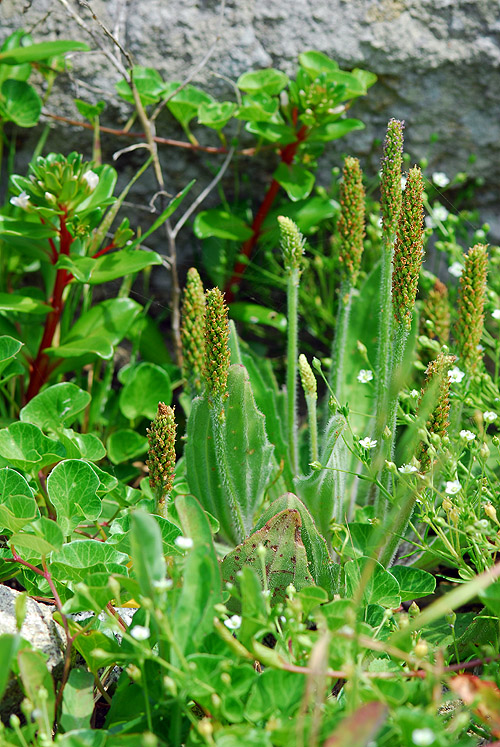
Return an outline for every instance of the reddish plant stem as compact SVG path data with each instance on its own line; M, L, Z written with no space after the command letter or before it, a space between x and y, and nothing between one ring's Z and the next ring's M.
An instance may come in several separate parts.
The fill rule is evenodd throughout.
M52 345L53 340L64 306L62 297L64 289L73 276L62 268L57 270L53 291L50 301L53 310L47 315L43 334L36 357L30 368L30 380L25 399L25 403L30 401L40 390L47 379L50 372L50 360L44 350ZM67 211L61 206L63 213L60 217L59 240L59 253L52 239L48 239L54 254L51 262L55 265L60 255L69 256L73 238L67 227Z
M98 251L91 257L95 259L105 254L115 248L115 245L113 240L112 242L102 249Z
M261 234L262 226L272 206L280 188L280 183L273 179L256 214L252 224L252 235L242 246L240 254L249 259L258 240ZM294 142L287 145L280 151L281 162L287 165L291 165L301 142L305 141L308 131L307 127L304 125L297 131L297 138ZM234 287L238 285L247 266L248 262L241 259L235 264L232 275L225 287L225 296L226 302L231 303L234 299ZM296 120L296 114L294 111L294 120Z

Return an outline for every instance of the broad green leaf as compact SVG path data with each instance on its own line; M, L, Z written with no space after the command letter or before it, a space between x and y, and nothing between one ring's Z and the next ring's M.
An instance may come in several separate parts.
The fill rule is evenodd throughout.
M20 80L6 79L1 86L0 105L0 118L9 121L14 122L18 126L27 128L34 127L38 122L41 113L42 105L42 100L31 84Z
M202 103L198 109L198 122L206 126L210 127L219 131L224 128L233 115L236 109L236 104L229 102L212 102L208 103Z
M95 462L104 458L106 454L106 449L100 439L93 433L88 433L82 434L70 429L64 429L58 432L60 440L66 449L68 458L81 458L87 461ZM94 470L96 465L93 465Z
M51 347L44 349L47 354L60 358L78 358L85 355L95 355L105 360L109 360L113 357L114 349L112 343L107 339L97 334L88 337L69 341L57 347Z
M7 460L12 467L30 472L36 467L37 471L50 464L57 462L66 457L66 451L60 442L45 436L37 426L27 423L16 421L7 428L0 430L0 456Z
M67 537L84 517L90 521L96 520L100 515L102 509L101 500L96 494L100 483L98 476L87 462L76 459L69 459L59 463L51 472L47 479L47 491L51 502L57 512L59 526Z
M289 206L284 214L293 219L297 224L302 233L309 235L317 232L322 222L337 215L340 205L333 200L318 196L314 196L303 201L299 201Z
M262 501L271 475L273 448L267 439L264 416L257 409L246 369L240 365L232 365L229 369L227 392L228 396L224 403L225 419L221 427L222 435L219 458L224 460L225 478L220 473L214 445L214 432L210 405L205 398L194 399L187 427L187 442L185 452L187 475L190 491L200 502L220 523L222 536L234 544L238 539L228 495L237 496L246 533L250 531L253 525L255 513Z
M39 515L39 510L31 489L25 479L16 471L8 467L0 469L0 528L14 532L18 531L26 524L36 519Z
M90 728L90 721L94 708L93 690L94 686L94 678L92 674L81 668L73 668L70 673L64 689L62 707L62 712L59 721L63 729L67 732L75 729Z
M159 265L163 262L157 253L150 251L121 249L94 259L89 257L73 257L61 256L58 261L56 267L63 267L71 272L77 280L94 285L108 282L127 275L136 273L152 265Z
M96 567L94 572L105 572L107 567L110 573L123 573L129 560L129 556L118 551L106 543L91 539L81 539L63 545L60 551L52 553L50 566L57 567L62 577L72 577L65 575L74 571L83 570L88 576L88 570Z
M0 336L0 376L2 378L1 374L5 371L7 376L6 370L24 345L22 342L8 335Z
M99 615L110 601L114 600L116 593L109 584L110 575L106 569L104 572L93 572L85 571L84 576L84 580L72 585L73 596L64 603L62 610L64 614L86 610L95 612L94 614Z
M237 81L238 88L250 94L264 93L270 95L277 95L287 86L289 79L287 74L272 68L257 71L253 71L242 74Z
M307 679L305 675L270 668L266 668L260 676L256 678L245 708L245 715L252 722L257 723L272 717L287 720L294 717L304 696Z
M133 81L143 105L148 105L158 103L163 96L165 92L166 85L157 70L153 68L134 66L132 70ZM115 86L118 95L129 103L134 104L134 97L131 88L123 78Z
M56 432L71 425L79 414L87 407L91 398L89 393L70 382L63 382L47 388L33 398L20 412L20 420L34 424L43 429L49 428Z
M109 528L109 532L108 543L112 545L121 552L131 555L130 536L131 513L124 513L112 522ZM164 555L179 555L182 551L175 544L175 540L181 533L179 527L162 517L155 515L154 518L156 523L160 529L162 539Z
M134 343L138 344L140 354L142 359L159 365L170 364L171 360L164 336L159 327L158 323L147 314L137 318L129 332L129 337Z
M237 119L259 122L276 121L276 117L279 109L279 99L276 97L272 97L265 93L257 93L253 95L244 96L241 105L235 115Z
M271 122L258 122L250 121L245 125L245 129L249 132L270 142L276 143L280 143L283 145L294 143L297 139L296 134L292 127L282 124Z
M23 237L25 243L28 237L32 240L41 239L56 236L57 232L55 227L41 224L37 217L27 214L23 220L17 219L10 216L0 216L0 235L6 235L12 237Z
M47 314L51 309L49 305L28 296L23 296L11 293L0 293L0 310L11 311L26 314Z
M76 636L74 643L75 648L81 655L84 659L92 673L97 676L99 669L104 666L114 666L119 659L121 654L120 646L113 636L108 636L97 630L89 630L85 634ZM71 632L74 634L80 629L79 625L70 619L69 622ZM107 659L93 654L96 650L100 652L105 652L109 655Z
M41 517L33 521L21 531L11 537L10 542L18 549L28 551L38 556L45 556L52 552L56 552L61 549L64 541L64 537L61 529L56 522L45 517Z
M148 439L135 431L128 429L121 429L112 433L109 437L106 445L109 458L112 463L116 465L142 455L148 450Z
M390 568L390 572L396 579L400 587L401 602L410 601L432 594L435 590L436 586L436 580L433 575L423 570L409 566L395 565Z
M322 73L333 73L338 71L339 67L337 62L331 59L324 53L312 50L299 54L298 58L300 66L307 72L312 80Z
M374 84L378 80L377 75L369 71L362 69L358 68L354 68L350 73L359 80L366 90Z
M315 181L315 175L310 171L298 165L288 165L282 162L274 172L273 177L285 190L289 198L294 202L305 199L310 195Z
M276 603L284 598L286 587L291 583L298 590L306 586L314 585L314 580L308 565L307 554L301 538L301 530L302 524L299 511L291 509L285 509L273 517L260 529L250 535L247 539L224 558L221 568L223 580L234 584L238 582L237 574L246 564L250 565L259 576L263 585L262 567L265 567L266 585L271 592L271 603ZM263 563L260 559L257 548L261 545L267 550Z
M10 676L11 664L19 649L21 643L21 639L19 635L5 633L0 636L0 660L3 664L0 668L0 701L2 698L4 693Z
M340 567L332 562L325 539L319 532L311 515L304 504L293 493L287 493L273 502L266 511L260 515L255 528L260 529L277 514L286 509L299 512L301 520L301 539L306 551L309 568L316 584L327 590L332 595L338 592L339 583Z
M125 385L120 392L119 401L120 409L124 416L130 420L134 420L139 417L146 417L152 421L156 415L159 401L169 406L172 396L172 392L170 378L164 369L152 363L143 362L135 366Z
M183 571L184 581L175 612L177 643L184 655L198 650L202 639L213 630L213 605L222 601L221 586L221 575L212 540L209 522L202 508L192 496L187 495L176 498L176 506L184 534L193 540L193 548L187 551Z
M229 314L231 319L236 321L245 322L253 324L263 324L277 329L282 332L286 331L287 325L287 319L285 315L278 312L260 305L242 302L231 303Z
M495 581L486 589L480 592L479 596L481 600L487 608L491 612L498 617L500 617L500 581Z
M24 690L32 705L41 713L54 714L55 700L54 684L46 663L46 659L41 652L27 649L22 649L17 655L18 667ZM43 689L45 693L40 692Z
M197 114L199 107L203 104L209 104L213 102L213 98L203 91L191 85L187 85L168 101L167 107L171 113L186 131L190 122ZM177 89L180 84L176 82L169 82L164 89L167 96Z
M16 48L0 52L0 63L13 64L18 64L30 62L39 62L70 51L91 51L87 44L77 41L61 40L57 41L44 42Z
M142 595L150 599L155 599L156 595L155 586L165 579L166 567L163 552L163 545L161 531L154 517L142 511L133 511L130 523L131 528L130 533L131 552L133 563L133 573L139 583Z
M106 103L104 101L100 101L95 104L91 104L82 100L78 99L74 99L74 103L77 109L82 116L87 119L93 123L94 119L100 115L106 107Z
M396 579L390 572L386 571L380 563L364 557L346 562L344 566L346 590L346 595L351 598L355 596L360 585L362 573L367 562L373 563L372 571L363 591L362 600L362 604L377 604L387 608L396 608L400 606L401 602L399 585Z
M250 238L253 234L252 229L241 219L224 210L218 209L199 212L194 221L193 229L196 236L201 239L213 236L223 239L227 239L237 241L244 241Z
M312 142L316 141L326 142L343 137L351 131L356 130L364 129L365 125L361 120L355 119L344 119L335 122L331 122L313 129L308 136L308 141Z

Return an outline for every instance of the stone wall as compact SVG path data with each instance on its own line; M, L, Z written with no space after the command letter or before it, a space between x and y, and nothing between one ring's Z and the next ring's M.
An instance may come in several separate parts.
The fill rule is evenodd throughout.
M165 78L182 78L201 60L219 35L215 53L193 82L231 98L231 87L220 75L235 80L243 70L274 65L292 74L298 53L308 49L319 49L337 60L344 69L362 65L380 77L365 99L356 102L352 113L367 122L366 130L352 134L328 149L330 166L339 162L339 152L351 152L365 159L364 167L377 168L379 153L373 150L373 139L383 137L386 122L391 115L406 120L406 149L414 160L427 155L432 169L452 174L461 171L484 176L485 183L479 196L483 218L491 222L496 240L500 239L500 217L497 212L500 170L491 166L500 163L500 8L499 0L293 0L227 0L222 18L220 0L96 0L90 3L93 10L121 41L137 63L157 67ZM115 126L128 115L124 105L115 99L114 84L120 76L101 52L75 57L72 76L62 78L48 108L76 117L70 97L103 98L109 103L107 117ZM87 41L96 51L99 47L75 21L60 0L3 0L0 6L0 40L17 27L32 28L36 40L43 38L77 38ZM163 154L173 189L178 189L194 166L171 150ZM65 130L64 145L89 149L90 137L75 130ZM72 0L63 0L84 16L96 37L109 44L85 7ZM57 128L50 141L60 145L61 132ZM128 143L106 141L110 151ZM430 145L431 135L437 135L437 141Z

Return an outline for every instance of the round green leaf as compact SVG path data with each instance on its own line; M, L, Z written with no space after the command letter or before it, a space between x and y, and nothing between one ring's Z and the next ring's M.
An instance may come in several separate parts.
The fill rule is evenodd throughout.
M315 181L315 175L301 166L297 165L288 165L282 162L274 172L273 177L285 190L289 198L294 202L307 198L311 192Z
M113 464L119 464L144 454L147 450L148 446L147 438L132 430L126 429L121 429L110 435L106 443L109 458Z
M214 209L200 212L196 217L193 228L194 232L197 237L202 239L214 236L218 238L239 241L244 241L248 239L252 236L252 229L241 219L223 210Z
M362 600L363 604L377 604L387 608L397 608L401 603L399 585L396 579L392 574L385 570L381 564L375 561L370 577L364 588ZM371 559L364 557L346 562L344 566L346 591L346 595L351 598L355 595L359 586L364 568L367 562L372 563Z
M287 74L272 68L249 72L242 74L236 83L239 88L247 93L265 93L269 95L277 95L287 86L289 79Z
M355 119L346 119L328 123L312 130L309 135L308 140L325 142L340 138L354 130L364 129L365 125L361 120Z
M163 402L168 405L171 401L172 393L170 379L165 370L156 364L145 362L135 366L132 372L128 374L127 382L120 392L119 403L121 411L126 418L133 420L139 417L146 417L152 420L156 415L159 401Z
M0 470L0 528L14 532L18 531L26 524L36 519L39 515L39 511L31 489L24 478L16 471L7 467Z
M69 535L83 517L92 521L98 518L102 510L101 501L96 493L100 483L98 476L87 462L76 459L70 459L61 462L52 470L47 480L47 489L50 500L57 512L58 522L64 534Z
M325 54L321 52L313 50L300 54L298 58L300 66L307 72L312 79L314 79L322 73L332 73L338 71L339 67L337 62L331 59Z
M235 320L256 324L263 324L277 329L283 332L287 327L287 319L285 315L278 312L260 305L243 302L231 303L230 310L230 317Z
M75 420L77 415L85 409L89 403L91 398L89 393L70 382L64 382L49 387L34 397L20 412L20 421L32 423L43 429L48 428L57 431L64 427L70 426Z
M231 102L203 102L198 109L198 122L214 129L219 130L223 129L232 117L236 109L236 105Z
M401 601L409 601L432 594L435 590L436 584L435 578L429 573L423 570L408 566L391 566L390 573L395 577L399 584L401 597Z
M35 126L38 122L41 113L42 105L42 100L33 87L25 81L7 79L2 85L1 89L0 104L0 117L5 120L14 122L18 126L27 128Z

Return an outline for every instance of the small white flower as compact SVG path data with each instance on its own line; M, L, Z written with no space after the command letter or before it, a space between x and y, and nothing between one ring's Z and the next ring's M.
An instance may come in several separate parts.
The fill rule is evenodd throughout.
M56 200L55 195L47 191L46 191L44 195L46 201L51 203L55 203Z
M413 730L412 735L412 741L414 745L417 745L417 747L428 747L435 743L435 736L433 730L427 727L422 728L418 728Z
M459 481L458 480L454 480L452 481L447 481L445 490L446 494L450 495L454 495L458 493L461 489L461 485Z
M230 630L236 630L240 628L241 626L242 620L241 616L235 614L229 618L224 621L224 625Z
M379 217L378 222L377 220L377 224L381 229L383 226L383 221L382 217Z
M367 383L372 380L373 380L373 373L371 370L361 369L357 377L358 382L363 383Z
M407 178L404 174L401 178L401 189L403 190L406 188Z
M473 441L476 437L476 435L469 430L464 429L460 431L460 437L465 440L468 441Z
M432 180L435 185L441 188L445 188L450 182L450 180L444 172L434 172L432 175Z
M459 278L462 274L463 270L463 266L460 262L456 261L451 264L448 269L449 273L455 277Z
M138 641L142 641L147 640L150 636L150 630L148 627L140 625L135 625L131 631L130 634L134 639Z
M358 441L359 444L364 448L369 449L373 449L377 444L377 440L373 440L369 437L365 437L365 438Z
M464 377L465 373L455 366L448 373L448 378L451 383L460 383Z
M490 411L485 411L483 414L484 421L488 423L490 423L494 422L497 418L497 413Z
M87 184L91 192L95 189L99 182L99 177L96 173L90 170L84 174L82 178Z
M183 549L187 550L192 548L193 546L193 541L191 538L182 536L183 535L180 535L176 537L174 541L175 545L181 549Z
M23 191L17 196L15 196L10 199L10 203L15 206L23 209L27 209L30 204L29 197L27 193Z
M436 227L436 223L430 215L426 215L425 217L424 224L425 222L425 227L431 229Z
M476 347L476 350L479 352L483 352L485 348L484 347L482 344L478 344Z
M170 590L173 586L173 580L169 578L164 578L164 579L153 581L153 586L155 590L160 591L165 591Z
M495 320L499 320L500 318L500 309L494 309L491 315Z
M437 204L433 209L432 214L434 219L440 222L444 222L448 218L449 212L443 205Z
M404 464L398 468L398 471L403 474L408 474L413 473L418 471L416 466L415 466L411 464Z
M271 590L267 589L262 591L262 596L266 598L269 598L271 593Z
M415 398L413 399L418 399L420 395L419 391L415 389L412 389L410 392L410 397Z

